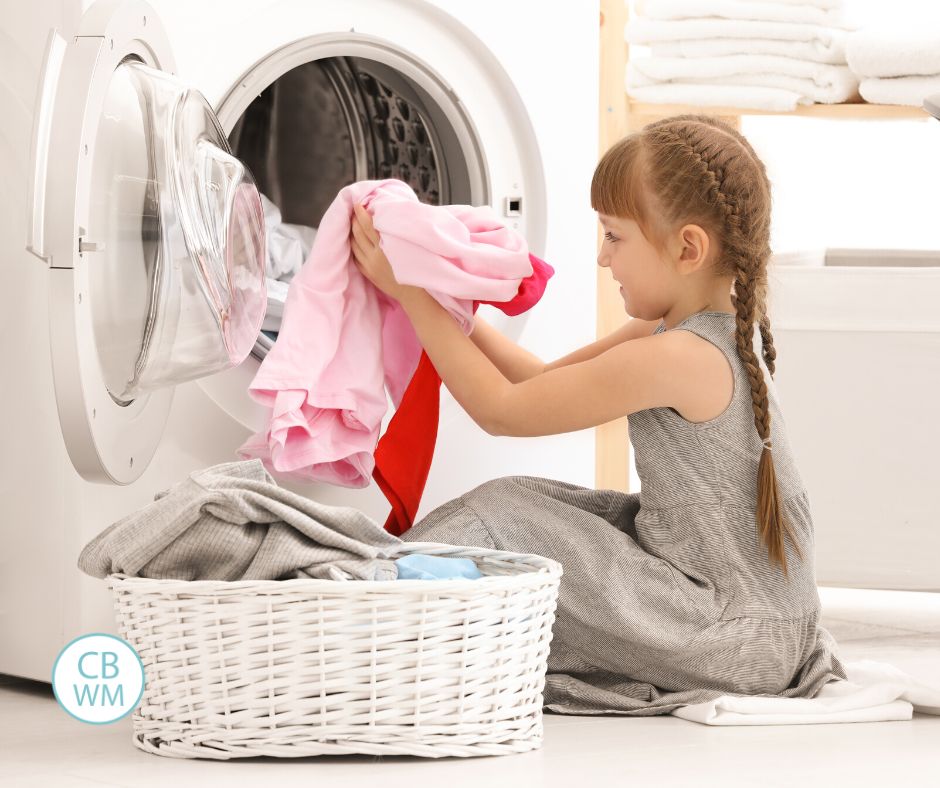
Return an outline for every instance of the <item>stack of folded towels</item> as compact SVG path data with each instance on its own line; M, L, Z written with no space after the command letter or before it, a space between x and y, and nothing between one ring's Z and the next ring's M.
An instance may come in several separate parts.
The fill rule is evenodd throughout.
M846 42L846 55L849 66L860 79L859 93L869 103L922 106L925 98L940 93L940 19L935 18L920 24L916 21L908 21L903 28L896 25L862 30L851 34Z
M842 0L635 0L635 8L625 30L629 44L650 47L650 57L631 56L627 64L626 91L631 98L640 102L739 107L771 111L791 111L801 104L859 102L859 80L846 63L846 38L859 27L842 9Z

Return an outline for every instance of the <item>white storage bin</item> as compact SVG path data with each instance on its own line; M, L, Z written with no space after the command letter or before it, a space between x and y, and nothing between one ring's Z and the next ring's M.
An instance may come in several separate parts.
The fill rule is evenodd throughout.
M402 543L395 558L412 552L473 559L484 578L449 580L341 581L310 579L250 581L180 581L109 575L120 635L136 649L144 665L146 680L141 703L132 714L135 745L144 751L174 757L224 759L259 756L296 757L329 754L415 755L429 757L495 755L523 752L542 746L543 688L562 566L558 562L536 555L424 542Z
M817 582L821 585L898 589L940 590L940 460L940 251L830 249L777 255L772 258L768 278L769 315L777 353L775 381L791 445L808 493L815 526Z

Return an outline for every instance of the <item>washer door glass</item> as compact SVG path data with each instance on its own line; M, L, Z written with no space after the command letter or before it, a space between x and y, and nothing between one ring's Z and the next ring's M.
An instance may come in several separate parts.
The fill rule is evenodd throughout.
M112 74L99 124L93 164L89 224L80 248L89 259L90 299L95 340L106 386L115 402L126 404L145 392L202 377L240 363L248 355L258 335L266 307L264 219L260 196L251 173L231 152L226 138L205 98L167 74L127 59Z

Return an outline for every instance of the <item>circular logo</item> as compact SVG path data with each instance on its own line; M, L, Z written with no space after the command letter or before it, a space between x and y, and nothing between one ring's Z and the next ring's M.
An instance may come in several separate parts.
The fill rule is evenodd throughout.
M145 674L143 664L134 648L124 639L105 633L93 633L75 638L60 651L52 670L52 686L57 701L70 715L84 722L99 724L112 723L124 717L136 708L140 702L145 684Z

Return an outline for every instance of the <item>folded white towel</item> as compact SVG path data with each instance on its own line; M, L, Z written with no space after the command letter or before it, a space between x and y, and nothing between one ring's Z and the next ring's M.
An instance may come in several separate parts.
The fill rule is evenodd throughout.
M737 85L715 85L680 83L673 82L657 84L653 86L627 88L628 95L636 101L657 104L671 104L710 107L729 107L761 110L771 112L792 111L799 104L811 104L811 100L797 92L770 87L753 87Z
M785 64L788 73L778 73L768 69L773 65L754 56L741 56L743 60L735 61L731 58L683 60L679 59L658 59L651 65L652 58L636 58L628 61L626 71L626 89L632 97L631 89L659 87L670 82L696 85L731 85L774 88L789 91L807 99L798 103L842 103L858 99L858 78L845 66L823 66L808 62L802 65ZM801 67L805 76L797 76ZM787 60L782 58L771 58L771 61ZM664 75L675 74L675 79Z
M665 41L691 40L704 38L767 39L810 42L830 47L835 40L844 41L849 32L843 30L811 24L751 20L707 18L672 20L653 20L638 16L629 19L625 27L625 38L629 43L639 45Z
M649 80L704 81L716 78L746 74L759 75L785 75L814 81L818 86L830 88L835 85L852 81L857 88L857 79L847 65L824 64L795 58L767 55L741 55L693 58L652 56L631 58L629 62L634 69Z
M861 95L867 102L875 104L895 104L922 107L924 99L932 95L940 94L940 73L927 76L921 75L889 78L872 78L862 79L859 86L859 91Z
M911 719L915 710L920 713L940 715L940 686L931 686L890 664L869 660L843 662L848 681L834 680L825 684L814 698L786 698L762 696L722 696L711 701L681 707L670 713L684 719L711 725L768 725L907 720Z
M917 75L932 75L940 73L940 24L919 26L911 23L904 28L887 28L867 29L849 34L846 39L845 52L848 65L861 77L899 77Z
M762 20L797 23L807 23L853 30L857 30L860 26L845 9L838 6L827 8L805 3L791 3L769 2L765 0L636 0L635 12L651 19L677 19L703 17L720 17L734 19Z
M710 57L740 54L766 54L831 64L846 64L845 35L833 37L828 43L819 40L807 41L800 41L760 38L749 39L735 38L717 38L684 40L653 43L650 47L651 54L655 56L680 57Z

